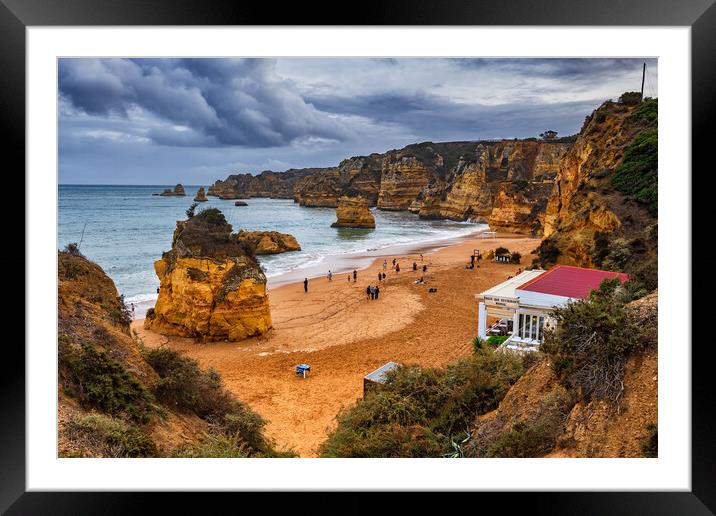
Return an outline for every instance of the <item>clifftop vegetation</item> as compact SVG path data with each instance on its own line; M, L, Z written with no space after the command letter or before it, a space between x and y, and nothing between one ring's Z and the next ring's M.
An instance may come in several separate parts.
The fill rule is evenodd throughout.
M59 343L59 455L65 457L147 457L194 456L267 457L288 455L276 451L263 434L264 420L225 389L217 372L200 369L196 362L168 349L145 349L130 331L128 312L111 279L96 265L81 255L77 246L68 246L67 250L59 252ZM208 215L203 224L223 225L220 219Z

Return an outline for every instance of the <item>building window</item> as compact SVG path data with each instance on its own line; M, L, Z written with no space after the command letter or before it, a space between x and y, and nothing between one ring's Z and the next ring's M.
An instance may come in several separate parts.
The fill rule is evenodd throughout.
M518 324L517 335L522 339L543 342L543 330L545 322L545 315L536 315L520 313L518 315Z

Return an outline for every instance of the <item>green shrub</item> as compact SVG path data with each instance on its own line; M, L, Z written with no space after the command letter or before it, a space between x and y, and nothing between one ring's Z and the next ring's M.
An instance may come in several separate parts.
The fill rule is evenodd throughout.
M654 458L658 457L658 428L657 424L648 424L647 427L648 437L642 442L640 447L642 452L643 456L649 458Z
M155 445L149 436L136 426L104 415L95 414L85 416L73 417L65 424L65 431L68 438L91 455L114 458L131 457L155 457L158 453Z
M198 214L194 216L200 221L211 225L220 226L224 226L228 223L223 213L219 209L215 208L205 208Z
M652 98L645 98L633 112L629 117L630 120L637 121L644 121L650 124L655 125L658 121L658 99Z
M544 268L556 263L561 252L555 241L549 237L542 240L542 241L537 249L538 259L538 265Z
M487 338L487 344L493 347L497 347L510 337L508 336L500 336L494 335Z
M639 92L633 91L631 92L626 92L621 95L619 99L619 103L631 105L635 105L641 102L642 98L642 94Z
M83 256L80 251L78 243L74 242L70 243L69 243L65 246L64 251L65 252L74 256Z
M66 379L63 383L67 394L79 400L84 407L92 407L112 416L124 417L139 423L147 423L153 411L153 397L122 365L111 358L106 352L97 350L93 344L84 341L80 346L71 343L68 338L59 338L59 364L61 375Z
M636 200L644 204L652 215L656 215L658 210L658 129L650 129L639 134L626 149L622 161L615 171L612 181L613 186L620 191L634 196Z
M472 343L473 347L473 351L476 352L480 351L483 347L484 341L480 336L476 336L473 340Z
M517 188L519 190L524 190L529 184L530 183L526 180L522 179L517 179L519 180L514 180L513 183Z
M187 219L191 219L194 217L196 208L198 207L198 203L194 201L186 211L185 214L186 212Z
M520 263L522 255L518 252L517 251L513 251L510 255L512 264L513 263Z
M494 250L495 255L502 255L509 254L510 252L507 248L503 247L499 247Z
M154 388L154 393L157 399L168 406L181 410L192 411L199 417L209 422L212 433L233 436L242 441L252 453L271 453L271 447L263 435L264 422L258 414L252 411L224 388L220 375L214 370L202 370L195 361L165 347L151 349L143 349L143 353L146 360L154 369L160 377Z
M126 305L123 294L117 298L117 303L115 307L109 309L108 311L111 321L124 327L127 328L130 324L132 320L132 316L131 309Z
M390 372L383 387L368 394L354 406L339 413L337 427L319 449L322 457L438 457L454 453L454 436L465 434L465 430L478 414L494 409L523 371L522 361L517 357L477 349L475 354L441 369L401 366Z
M575 301L562 308L555 310L554 315L557 323L554 329L545 332L545 340L540 350L551 358L554 371L562 383L569 388L577 388L586 399L603 399L617 403L623 391L622 377L626 360L630 352L640 343L639 329L631 320L623 302L619 301L616 291L620 283L617 279L611 280L605 279L599 289L592 291L588 299Z
M174 453L174 457L183 458L246 458L251 456L251 451L247 444L240 439L240 437L220 434L205 433L201 440L197 443L189 444L179 447Z

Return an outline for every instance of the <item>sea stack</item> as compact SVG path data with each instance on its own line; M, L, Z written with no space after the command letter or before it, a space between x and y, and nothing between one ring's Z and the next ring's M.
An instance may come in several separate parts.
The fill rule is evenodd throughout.
M186 196L186 193L184 188L182 184L177 184L174 189L175 190L168 189L166 189L159 195L164 196Z
M186 221L178 221L173 237L172 247L154 265L155 271L160 280L160 291L154 310L148 312L144 324L145 328L161 333L196 338L201 341L236 341L266 333L272 326L268 297L266 291L266 278L250 247L239 241L236 234L232 234L232 227L218 209L209 207Z
M205 202L209 200L206 196L204 187L200 187L194 199L195 202Z
M362 197L354 197L342 196L339 200L336 210L337 221L330 226L332 227L363 228L375 228L375 219L368 206L367 200Z
M237 239L242 242L246 243L254 254L259 255L276 254L302 250L295 237L289 234L272 231L246 231L242 230L237 234Z
M245 202L240 200L236 200L238 201L235 201L234 205L240 207L247 206L249 205Z

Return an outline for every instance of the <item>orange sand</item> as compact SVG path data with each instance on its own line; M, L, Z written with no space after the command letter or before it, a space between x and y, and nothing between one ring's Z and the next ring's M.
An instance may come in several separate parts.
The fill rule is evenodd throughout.
M325 278L310 279L308 293L304 293L302 283L287 284L269 292L274 327L267 335L238 342L199 344L188 338L164 336L142 329L142 320L133 321L132 327L148 346L167 345L195 359L204 367L214 367L222 376L226 386L267 420L266 433L280 449L292 449L303 457L315 457L319 446L336 423L335 417L341 408L350 406L362 396L363 376L387 362L415 363L425 366L441 366L471 352L471 341L477 332L477 303L473 296L513 275L519 267L531 263L533 255L528 254L539 245L539 240L518 235L500 235L495 239L472 238L425 255L422 264L418 253L397 257L401 267L399 274L391 269L392 257L388 257L387 280L380 284L380 300L366 300L366 286L377 284L377 273L383 271L383 258L376 259L369 268L359 271L357 283L347 281L348 273L334 275L332 283ZM479 269L465 270L473 249L489 250L500 246L520 252L523 257L521 265L499 264L481 260ZM300 363L309 363L312 369L307 379L296 377L293 367ZM414 285L423 263L427 264L426 285ZM412 261L418 262L418 272L412 272ZM438 293L428 293L429 287L437 287Z

